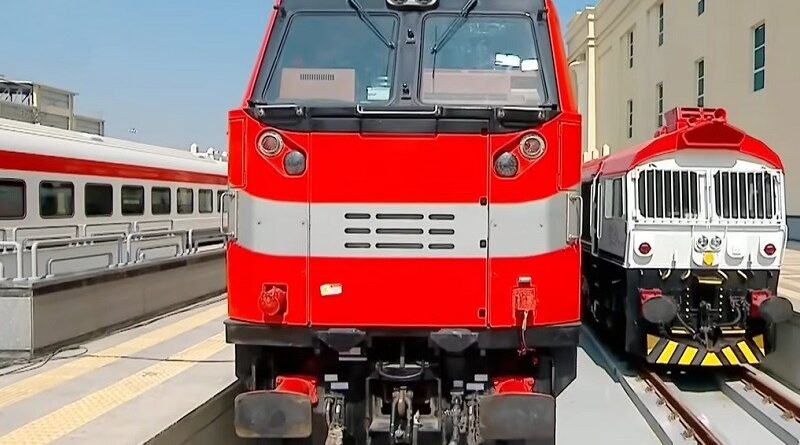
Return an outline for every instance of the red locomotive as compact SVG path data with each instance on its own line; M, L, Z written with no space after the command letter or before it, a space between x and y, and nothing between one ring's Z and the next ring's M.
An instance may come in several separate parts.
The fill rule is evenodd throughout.
M243 105L229 115L229 203L226 226L229 233L227 341L236 345L236 373L247 389L235 401L235 428L241 437L313 442L319 436L331 443L454 444L496 443L508 440L555 442L555 398L574 380L580 323L580 118L575 108L558 20L551 0L277 0Z

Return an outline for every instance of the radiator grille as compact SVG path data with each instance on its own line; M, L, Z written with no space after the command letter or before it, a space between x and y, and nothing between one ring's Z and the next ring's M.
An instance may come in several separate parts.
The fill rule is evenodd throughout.
M700 201L699 175L695 172L659 170L648 170L641 173L638 179L638 204L641 215L646 218L689 219L695 219L699 217Z
M452 250L456 248L454 238L456 233L454 228L443 226L447 222L455 222L455 214L433 213L429 214L415 213L347 213L343 216L346 221L344 230L345 238L344 248L349 249L408 250ZM438 223L436 227L428 227L434 222Z
M746 219L773 219L776 214L775 205L777 198L777 190L775 178L768 172L730 172L720 171L714 174L714 189L716 214L719 218L739 220Z

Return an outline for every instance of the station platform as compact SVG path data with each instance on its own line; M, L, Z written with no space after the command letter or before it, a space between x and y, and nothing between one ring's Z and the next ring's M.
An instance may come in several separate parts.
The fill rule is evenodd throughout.
M789 242L785 254L779 281L779 294L790 299L793 305L795 312L800 312L800 243L794 242Z
M0 368L0 444L91 444L95 443L140 444L147 443L200 406L232 386L234 382L233 363L233 346L225 343L223 324L227 308L225 296L221 295L186 308L139 324L87 344L67 349L26 364L21 363Z

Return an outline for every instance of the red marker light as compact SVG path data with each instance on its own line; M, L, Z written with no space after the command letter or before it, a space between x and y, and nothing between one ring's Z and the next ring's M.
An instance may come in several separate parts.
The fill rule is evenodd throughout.
M651 248L650 244L645 242L646 243L641 243L638 248L639 252L643 255L647 255L651 252Z
M764 252L767 256L771 256L775 254L777 250L775 246L776 245L769 243L771 244L767 244L764 248Z

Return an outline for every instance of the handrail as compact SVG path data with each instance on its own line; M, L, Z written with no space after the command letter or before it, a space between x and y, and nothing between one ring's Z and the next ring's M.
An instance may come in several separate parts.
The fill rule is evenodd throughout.
M69 228L74 229L75 233L75 237L78 237L80 230L80 226L76 224L71 224L69 225L65 225L43 226L38 227L36 226L20 226L12 228L11 233L11 237L13 241L17 241L17 234L19 230L34 229L38 230L45 229L50 229Z
M138 240L142 240L150 238L164 238L176 235L181 235L182 238L178 255L181 255L185 253L185 248L188 235L186 230L168 230L164 231L140 232L129 234L126 238L126 254L125 263L130 263L132 260L132 243L134 238L138 238Z
M17 268L16 275L16 279L21 280L23 277L23 253L22 244L18 242L14 241L0 241L0 248L6 249L9 248L13 248L16 252L16 262Z
M46 247L65 246L81 244L91 244L100 242L117 241L118 245L118 259L121 254L121 242L123 238L122 236L112 235L107 236L88 237L53 240L44 240L34 242L31 246L31 277L38 277L38 252L40 247Z
M204 228L200 229L196 228L188 229L188 243L189 253L195 253L199 248L199 243L201 239L219 239L224 243L226 239L220 228ZM210 234L207 236L195 236L195 232L208 233Z
M140 231L140 224L161 223L165 223L163 222L169 223L169 227L167 230L174 230L174 219L161 219L159 220L138 220L133 222L132 233L145 233ZM149 232L148 230L144 232Z

